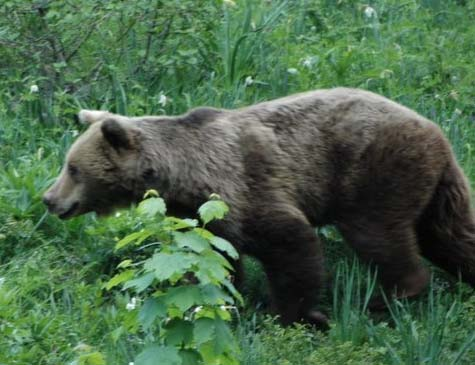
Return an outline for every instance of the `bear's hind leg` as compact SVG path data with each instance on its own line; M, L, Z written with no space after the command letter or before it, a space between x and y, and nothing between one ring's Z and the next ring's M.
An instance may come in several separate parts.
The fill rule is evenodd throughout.
M460 275L462 280L475 287L475 218L470 201L470 190L465 177L456 162L452 161L445 170L429 204L419 221L417 227L418 239L422 255L436 265L457 277Z
M263 215L248 224L247 232L255 243L252 254L262 263L268 278L274 310L280 315L281 322L286 325L302 321L312 324L323 329L328 329L327 318L321 313L312 309L318 299L324 275L323 256L320 244L314 229L299 210L292 207L281 208L269 207Z
M355 250L360 258L367 262L376 266L379 279L387 295L399 298L414 297L426 288L430 280L430 276L419 255L415 232L411 224L392 224L387 222L379 223L373 219L363 219L352 220L350 224L340 223L338 227L344 238Z

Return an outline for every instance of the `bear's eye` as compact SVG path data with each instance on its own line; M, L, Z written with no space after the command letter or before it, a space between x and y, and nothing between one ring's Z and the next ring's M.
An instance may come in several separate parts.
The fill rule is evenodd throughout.
M71 177L77 176L79 172L78 168L76 166L69 164L68 165L68 172Z

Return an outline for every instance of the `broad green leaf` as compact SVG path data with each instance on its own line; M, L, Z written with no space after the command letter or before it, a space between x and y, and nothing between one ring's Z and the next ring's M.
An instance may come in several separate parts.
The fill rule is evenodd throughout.
M165 317L167 313L167 309L164 303L160 300L156 298L148 298L143 305L140 310L138 318L145 330L149 329L154 321L157 317L161 318Z
M215 308L207 306L203 306L201 310L196 313L195 314L195 319L204 318L213 318L217 315L216 314Z
M209 230L199 227L197 227L192 230L196 232L200 235L200 236L208 240L210 240L213 236L214 238L213 232L212 234Z
M78 364L81 365L106 365L106 363L104 357L101 353L97 352L86 354L80 356L78 360Z
M182 318L184 314L180 309L174 306L168 306L167 311L168 309L168 317L171 318Z
M151 285L155 277L156 276L152 273L148 273L136 279L131 280L126 282L124 286L124 289L132 288L132 287L139 293L143 291Z
M187 349L185 350L181 350L180 349L179 354L182 359L182 365L202 365L202 358L200 354L195 350L191 349Z
M139 214L144 216L153 217L157 215L157 214L164 215L166 212L166 207L165 203L162 198L157 197L153 197L145 200L140 203L137 209L137 210Z
M218 219L222 219L229 210L227 204L222 201L218 200L213 200L205 203L199 207L198 212L200 216L202 221L206 224L213 220Z
M108 290L120 284L129 280L134 276L135 272L135 270L127 270L118 274L113 277L106 283L105 288Z
M169 307L173 305L180 309L182 313L188 310L194 305L201 304L202 298L200 289L196 286L188 285L190 286L182 286L171 288L166 293L162 298Z
M215 312L215 316L220 319L226 321L230 321L232 318L230 310L227 309L222 307L217 307L219 308L214 308Z
M185 233L179 232L174 232L173 234L175 241L180 248L185 248L183 247L189 248L194 251L198 253L210 248L209 243L197 233L193 231L190 231Z
M215 332L214 346L214 350L216 354L221 354L228 351L232 349L234 345L234 339L228 324L217 316L214 320Z
M132 233L128 235L119 241L117 243L115 246L115 250L118 250L135 241L142 242L147 238L151 236L152 234L153 233L145 230L140 230L142 231Z
M235 355L228 353L224 352L226 353L216 354L213 342L208 342L200 347L199 351L202 356L203 360L203 364L224 365L239 365Z
M241 294L237 291L234 285L230 280L226 279L222 281L222 283L226 289L228 289L231 294L242 304L243 302L243 298Z
M234 303L234 299L216 285L209 284L201 287L202 300L205 304L212 305L221 305L227 303Z
M165 346L153 345L148 347L137 356L134 363L136 365L181 365L182 361L179 355L178 351L175 347Z
M234 271L234 268L226 258L219 252L215 250L209 250L207 251L202 253L201 256L206 257L210 260L214 261L225 268L229 271Z
M198 346L214 339L215 333L215 328L214 319L208 318L200 318L195 321L194 334L194 339Z
M198 223L199 222L195 219L182 219L174 217L166 217L165 219L166 223L170 223L174 226L170 227L174 230L178 230L186 228L192 228L197 227Z
M126 268L132 265L133 261L129 259L125 259L127 260L124 260L120 263L119 264L117 267L118 268Z
M195 276L199 279L201 283L206 284L210 282L215 284L217 283L221 283L225 278L229 276L229 273L220 261L216 260L216 258L212 256L199 256L199 264L200 270L195 272Z
M224 239L216 236L215 236L210 239L211 244L219 250L226 253L230 258L234 259L238 259L239 255L237 251L232 245L231 243Z
M200 352L208 359L219 356L227 352L233 351L236 347L235 341L231 331L227 323L217 316L213 319L209 318L200 318L195 321L195 328L194 335L195 341L200 348Z
M214 345L213 341L210 341L205 343L199 347L200 354L201 354L203 358L203 362L206 364L211 364L215 365L219 364L220 365L224 363L220 362L214 350Z
M153 271L156 278L160 281L168 280L177 274L181 275L188 271L198 260L196 255L189 253L183 253L179 252L175 253L169 253L162 252L158 253L155 253L151 259L147 260L144 266L147 271Z
M178 318L174 318L168 322L164 328L166 329L165 335L166 341L168 345L178 346L187 345L191 343L193 339L193 330L194 326L192 322Z
M181 222L184 224L188 224L186 225L191 228L192 227L197 227L199 223L200 222L196 219L186 218L182 219L181 218Z

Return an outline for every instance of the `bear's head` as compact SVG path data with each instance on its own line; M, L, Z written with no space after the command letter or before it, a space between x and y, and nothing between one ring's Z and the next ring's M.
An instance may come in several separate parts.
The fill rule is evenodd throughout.
M77 139L68 152L64 166L56 181L43 196L43 200L51 213L57 214L60 218L64 219L93 211L99 214L106 214L115 208L128 205L137 199L135 187L140 164L141 138L141 130L128 118L102 111L96 111L82 110L78 115L78 119L84 123L90 124L87 130Z

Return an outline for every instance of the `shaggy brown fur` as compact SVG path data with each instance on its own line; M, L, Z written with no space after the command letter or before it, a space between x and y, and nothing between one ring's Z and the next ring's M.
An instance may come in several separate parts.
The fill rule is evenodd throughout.
M50 210L64 218L92 211L103 213L141 198L146 189L156 188L166 200L173 214L194 215L199 205L206 201L211 193L217 193L232 207L229 216L212 227L215 233L227 238L243 253L253 255L261 261L269 278L275 307L285 324L303 319L324 326L326 317L311 309L322 285L323 259L320 244L313 227L333 223L362 258L377 265L382 284L400 296L414 296L427 285L428 273L421 261L421 255L471 284L475 285L475 221L471 208L468 184L445 137L435 124L412 111L383 97L361 90L339 88L304 93L236 110L200 108L178 117L148 117L130 118L99 111L80 111L79 118L92 124L72 147L58 181L43 197Z

